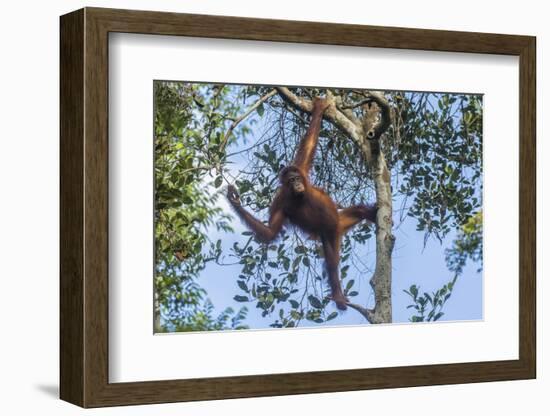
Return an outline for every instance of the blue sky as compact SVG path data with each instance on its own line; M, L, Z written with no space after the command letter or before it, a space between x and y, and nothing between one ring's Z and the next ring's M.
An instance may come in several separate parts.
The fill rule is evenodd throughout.
M393 254L393 276L392 283L393 305L393 323L409 322L413 309L406 309L412 299L402 291L414 284L420 287L421 292L431 293L450 281L455 276L446 268L445 257L445 249L450 247L456 235L453 231L441 242L430 238L424 248L424 233L416 231L416 221L409 216L400 224L399 214L395 213L394 218L396 243ZM217 313L230 306L236 310L246 304L249 310L246 322L252 329L267 328L275 320L275 316L262 318L259 309L255 309L255 302L241 303L232 300L235 294L245 294L237 287L237 277L241 269L240 265L221 266L211 261L202 273L198 283L207 291ZM442 321L482 320L482 308L483 282L482 273L477 272L479 265L469 262L455 285L452 296L445 305ZM229 253L229 249L236 240L242 245L249 238L240 235L246 229L230 208L224 197L220 196L218 206L233 217L232 225L236 233L219 232L213 227L206 232L213 242L221 238L224 253ZM356 281L354 288L360 294L353 298L353 302L365 305L372 305L373 299L372 290L368 282L373 272L361 273L350 270L350 277ZM329 322L322 325L303 320L299 326L344 325L352 325L367 324L364 318L356 311L350 309ZM229 153L236 152L258 141L265 128L264 123L253 115L248 121L256 119L257 123L252 126L252 133L244 144L240 139L229 149ZM373 271L375 258L375 243L373 238L363 246L358 247L361 258L369 269ZM228 165L234 177L246 165L246 161L238 156L231 159L232 164ZM394 209L401 206L401 201L398 196L394 201ZM331 303L328 313L337 309ZM262 221L268 219L261 216Z

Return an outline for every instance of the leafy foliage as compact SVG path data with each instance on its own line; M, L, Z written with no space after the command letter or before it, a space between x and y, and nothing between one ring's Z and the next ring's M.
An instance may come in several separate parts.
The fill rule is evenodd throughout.
M426 232L426 237L433 235L440 240L452 230L464 224L475 211L479 210L481 205L482 145L482 105L481 96L473 95L433 94L422 94L414 93L393 96L399 108L396 117L398 129L392 138L398 141L398 150L393 153L393 163L401 178L398 191L407 197L406 201L413 200L406 213L417 220L417 230Z
M455 284L458 278L462 273L468 259L479 264L478 273L482 268L482 211L479 211L468 219L459 232L451 247L445 250L447 267L450 271L454 272L454 278L449 283L430 295L425 293L419 297L419 287L412 285L409 290L404 291L412 298L413 302L408 308L414 308L417 312L409 319L413 322L436 321L444 315L442 310L444 305L450 298Z
M225 309L218 315L214 317L214 306L210 300L206 299L202 308L191 315L185 320L174 320L167 324L162 328L162 332L177 332L200 331L216 331L230 329L236 330L249 328L244 322L246 318L248 310L245 306L235 313L233 308L229 307Z
M207 263L219 255L220 247L209 242L205 229L213 224L218 230L232 231L228 217L216 204L220 194L212 188L203 185L216 169L216 162L223 159L224 153L218 149L225 128L222 115L217 111L221 105L232 107L223 101L224 91L216 86L201 88L195 85L164 82L156 82L155 87L155 209L155 285L157 330L175 329L200 330L211 327L217 328L225 315L215 319L211 318L211 303L205 300L205 292L198 283L198 278ZM202 117L196 117L197 111L201 113Z
M205 312L205 294L199 284L200 273L207 262L214 261L221 265L238 263L241 268L232 297L235 302L254 306L263 317L270 319L272 327L295 327L303 322L324 323L338 317L331 304L323 266L324 261L320 243L288 227L274 244L266 245L257 243L248 231L228 249L208 239L206 228L231 231L231 219L216 206L224 181L235 183L241 195L242 204L260 218L267 219L269 206L278 185L278 172L293 160L295 149L308 124L308 116L289 108L277 94L264 101L256 111L235 127L232 123L271 89L267 87L177 83L157 83L156 96L155 145L156 157L155 175L157 196L156 219L157 290L165 321L174 328L209 327L193 318L199 314L209 316L211 327L215 326L213 317ZM394 197L400 204L394 218L397 227L404 221L414 221L418 231L424 233L425 243L431 236L441 242L453 229L465 230L475 213L480 211L482 187L482 96L461 94L385 92L394 110L393 125L382 139L382 148L391 171ZM342 207L374 200L372 173L358 148L345 134L328 123L324 123L311 175L313 183L324 188ZM360 292L360 283L371 272L373 258L369 243L374 230L363 222L345 236L342 245L340 270L345 292L350 299L360 296L365 303L368 295ZM452 289L447 285L446 293L417 296L414 305L421 307L416 316L436 320ZM458 274L463 258L481 259L474 242L463 239L464 244L447 250L447 259ZM354 104L365 98L361 91L333 89L332 93L338 96L356 117L363 117L363 107ZM307 98L326 94L327 90L314 88L292 88L293 94Z
M420 295L420 287L413 285L407 290L403 291L410 296L413 303L407 306L408 309L411 308L415 310L415 312L410 319L411 322L424 322L437 321L444 315L443 308L445 304L450 298L458 276L457 274L452 280L431 294L424 292Z
M466 223L462 226L458 236L455 240L452 247L446 250L446 260L449 269L457 274L461 274L468 259L479 264L478 272L481 271L483 259L483 247L482 243L483 233L483 222L482 211L479 212L470 217Z

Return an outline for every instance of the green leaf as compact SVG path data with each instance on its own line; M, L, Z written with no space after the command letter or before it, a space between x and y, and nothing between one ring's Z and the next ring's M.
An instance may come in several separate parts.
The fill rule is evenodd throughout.
M294 251L298 254L302 254L306 252L306 250L305 246L301 245L299 245L295 247Z
M241 280L238 280L237 283L238 285L243 291L248 292L249 292L249 290L245 282Z
M259 105L256 110L259 116L261 117L263 116L265 111L263 103Z
M249 300L247 296L235 295L233 299L238 302L248 302Z
M326 319L328 321L329 321L336 318L338 316L338 312L332 312L331 315L330 313Z
M308 300L313 307L318 309L322 309L323 307L322 303L321 302L318 298L313 295L309 295L308 298Z
M301 315L298 311L294 310L293 309L290 313L291 317L296 320L297 320L301 319Z
M222 184L223 180L222 176L218 176L215 180L214 182L214 186L217 188L219 188Z

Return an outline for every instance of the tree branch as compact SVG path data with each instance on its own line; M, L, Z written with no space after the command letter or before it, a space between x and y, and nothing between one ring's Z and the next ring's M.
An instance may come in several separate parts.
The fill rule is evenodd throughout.
M343 110L346 109L351 109L359 107L363 105L372 101L372 99L370 98L366 98L357 102L344 105L343 105L339 108Z
M350 137L357 143L361 143L362 135L362 130L361 125L355 123L347 117L334 106L330 106L324 113L324 118L326 119ZM285 87L276 87L279 94L289 105L302 111L310 113L313 109L313 105L312 101L297 96Z
M222 149L225 147L233 131L241 121L245 119L263 103L268 99L276 94L277 94L277 90L273 88L270 92L263 96L255 103L244 113L240 116L235 119L227 131L220 145Z
M357 311L362 315L364 316L366 320L370 323L373 323L373 320L374 316L373 311L360 305L348 302L347 305L348 306Z

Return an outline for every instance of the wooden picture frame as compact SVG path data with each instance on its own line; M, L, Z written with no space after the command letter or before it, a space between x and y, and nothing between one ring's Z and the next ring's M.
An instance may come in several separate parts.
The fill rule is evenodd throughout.
M536 305L535 286L536 244L535 55L535 37L522 36L350 25L93 8L86 8L62 16L60 22L61 37L60 54L61 74L60 111L61 154L60 331L60 395L62 399L83 407L91 407L344 391L536 378ZM108 36L109 32L117 32L246 40L255 40L437 51L511 55L519 57L520 76L519 107L520 130L518 147L520 164L519 193L520 197L519 246L519 360L514 360L297 373L122 383L110 383L108 377L108 62Z

